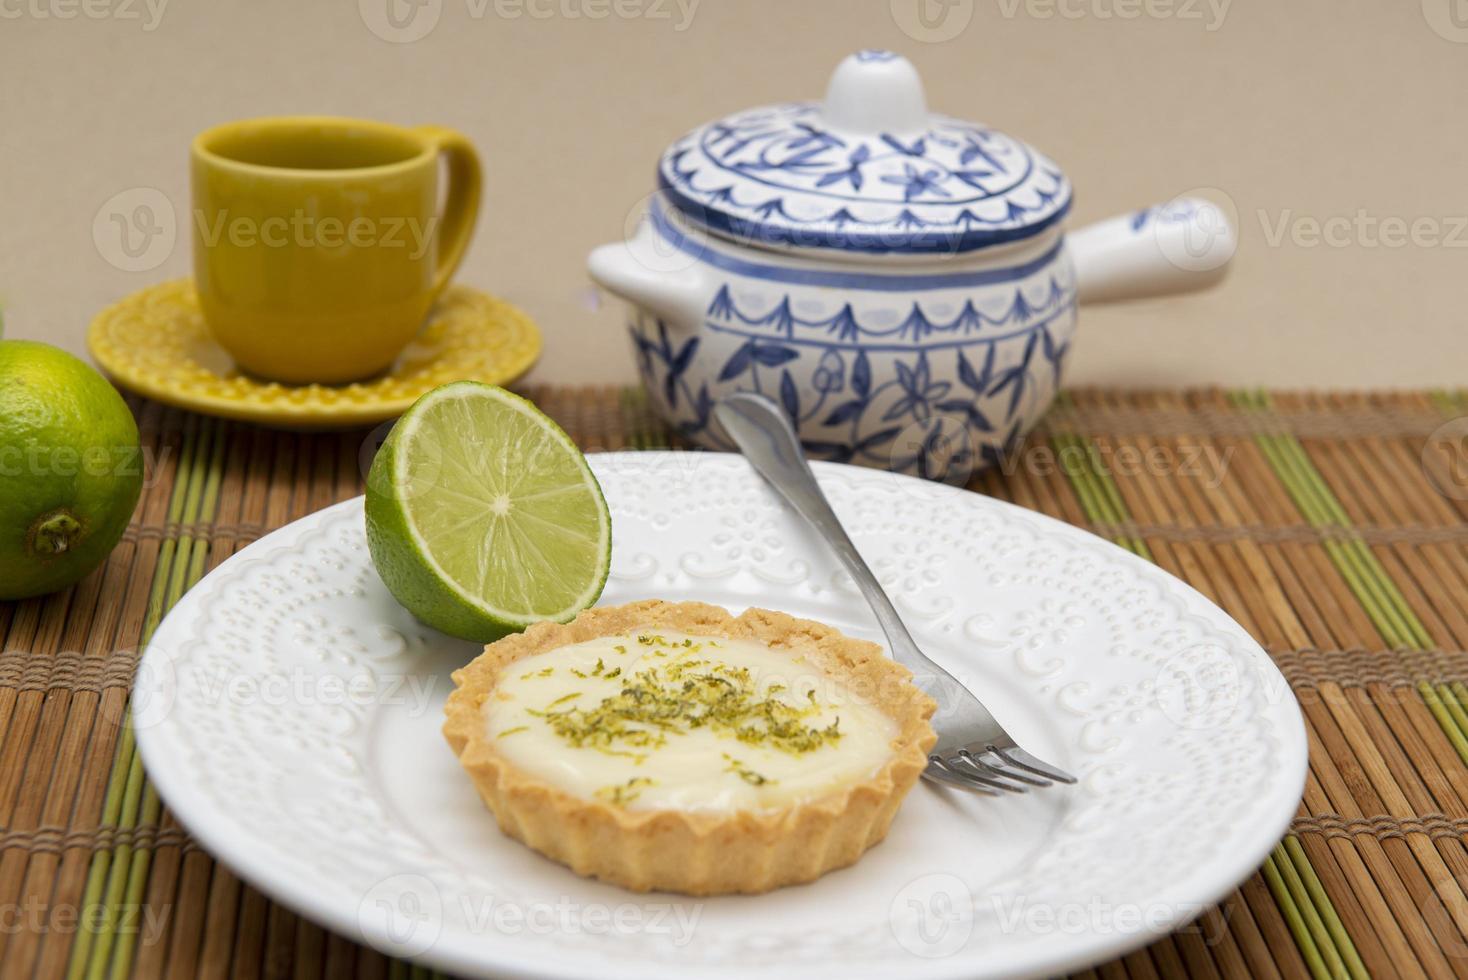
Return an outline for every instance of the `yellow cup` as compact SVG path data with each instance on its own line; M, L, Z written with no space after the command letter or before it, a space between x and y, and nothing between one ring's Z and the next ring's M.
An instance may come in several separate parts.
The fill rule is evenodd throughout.
M474 231L482 185L480 162L470 142L458 132L435 126L407 128L363 120L305 116L256 119L227 124L200 133L191 148L192 218L195 279L202 310L214 336L246 372L286 383L345 383L385 371L418 332L434 302L458 266ZM447 159L448 184L443 211L439 213L439 157Z

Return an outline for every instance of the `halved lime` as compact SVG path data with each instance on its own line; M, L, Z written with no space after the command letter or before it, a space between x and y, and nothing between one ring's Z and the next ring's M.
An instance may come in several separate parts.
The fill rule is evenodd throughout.
M568 621L599 598L609 571L612 523L601 490L585 459L564 431L530 402L495 386L459 381L428 392L403 415L376 456L369 475L366 502L367 541L377 570L393 596L422 621L447 634L486 643L542 620Z

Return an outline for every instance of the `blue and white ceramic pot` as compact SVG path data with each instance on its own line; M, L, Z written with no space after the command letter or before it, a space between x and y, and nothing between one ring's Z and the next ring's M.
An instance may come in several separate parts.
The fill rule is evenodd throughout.
M793 416L810 455L954 480L998 459L1040 418L1058 390L1074 335L1078 302L1182 291L1219 279L1234 250L1234 229L1219 207L1203 200L1181 199L1066 234L1062 225L1073 196L1060 168L1025 143L985 127L928 114L920 79L911 64L890 52L868 51L848 57L835 71L823 103L791 103L750 110L700 127L668 147L659 164L659 187L631 239L594 250L588 263L593 280L630 303L629 329L650 398L666 420L693 443L726 449L710 411L717 398L751 389L775 398Z

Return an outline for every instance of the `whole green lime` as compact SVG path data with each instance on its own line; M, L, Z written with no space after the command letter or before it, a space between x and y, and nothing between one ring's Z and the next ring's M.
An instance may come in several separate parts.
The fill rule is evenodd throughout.
M0 599L18 599L55 592L76 582L106 559L125 530L141 493L144 471L137 426L131 412L116 390L95 370L72 355L40 342L0 341Z

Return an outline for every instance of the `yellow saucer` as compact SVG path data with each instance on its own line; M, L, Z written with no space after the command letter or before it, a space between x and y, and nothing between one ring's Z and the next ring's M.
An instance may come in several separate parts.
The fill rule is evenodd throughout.
M88 347L102 370L121 386L158 401L207 414L287 428L342 428L376 423L402 414L421 394L456 379L505 384L525 373L541 351L541 336L533 321L515 306L462 284L447 288L420 333L385 374L366 381L341 386L276 384L241 374L227 353L215 342L204 321L191 279L181 279L150 286L101 311L89 326Z

